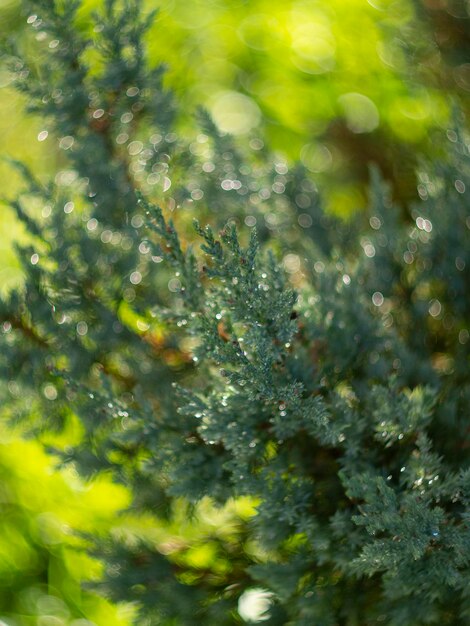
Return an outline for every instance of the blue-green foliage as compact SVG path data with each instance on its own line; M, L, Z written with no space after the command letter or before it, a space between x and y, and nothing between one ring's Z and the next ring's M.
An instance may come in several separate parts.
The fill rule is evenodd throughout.
M254 138L251 151L238 148L202 114L203 131L193 143L176 137L170 98L161 86L161 71L146 68L142 37L151 18L140 19L139 2L119 3L107 1L92 35L75 23L79 3L32 2L49 37L57 40L43 81L21 70L22 85L67 150L68 164L51 183L38 182L29 172L24 195L11 201L31 236L30 246L21 248L25 274L24 287L2 302L2 378L16 381L7 403L18 416L35 406L37 432L79 416L83 429L81 442L61 454L85 473L107 468L135 491L134 510L151 510L171 517L175 497L196 505L208 495L217 505L241 496L251 496L258 510L249 523L241 522L232 542L210 536L231 566L222 572L194 569L146 542L113 539L96 547L108 565L102 587L116 601L135 600L142 608L141 624L240 624L236 602L247 589L261 585L272 592L268 624L373 625L466 624L470 618L469 452L470 447L468 349L470 315L468 190L470 186L468 137L449 130L449 158L444 164L423 166L418 181L419 200L407 212L395 206L377 172L371 176L371 211L346 224L323 214L315 186L305 172L269 155ZM93 42L101 61L90 68L86 56ZM196 205L198 220L215 224L213 228L190 223ZM43 207L43 219L32 218L35 204Z

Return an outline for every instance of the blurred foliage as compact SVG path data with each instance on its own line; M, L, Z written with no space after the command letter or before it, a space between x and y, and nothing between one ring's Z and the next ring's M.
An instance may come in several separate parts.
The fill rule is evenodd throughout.
M414 169L418 150L432 152L432 128L445 126L449 111L449 94L468 109L470 85L468 2L461 0L333 0L327 3L311 0L280 2L260 0L204 1L166 0L147 2L149 9L159 7L159 16L148 36L150 57L169 64L168 82L176 93L184 126L191 125L197 104L206 106L223 129L237 133L262 131L273 148L303 162L326 190L326 204L336 212L346 214L365 205L365 186L369 161L379 163L386 177L394 182L395 194L404 201L415 197ZM51 137L40 144L35 140L42 128L40 121L24 115L24 99L9 87L12 77L0 61L0 151L28 163L37 173L50 171L57 161L57 146ZM26 22L18 0L0 0L0 40L17 42L29 56L36 53L38 66L42 57L33 40L25 34ZM2 205L3 218L0 224L0 249L3 263L0 272L0 289L8 289L19 279L19 270L10 243L22 233L6 205ZM1 163L2 196L14 191L20 181ZM98 0L86 0L82 11L84 28L91 11L103 4ZM341 185L327 185L341 179Z
M376 161L394 185L394 195L404 201L416 195L414 168L418 149L433 155L433 130L446 127L452 97L466 109L470 84L468 3L455 1L332 0L328 2L202 1L163 0L147 41L152 59L169 62L168 84L174 89L180 108L179 127L184 131L193 125L192 116L198 104L207 106L220 128L236 135L259 134L290 159L299 159L327 192L328 206L341 215L363 206L369 161ZM39 445L2 433L1 452L0 618L18 626L87 625L128 624L130 618L91 593L80 590L80 582L98 574L99 566L81 551L82 542L69 529L93 533L108 533L116 511L128 502L124 491L103 478L86 487L71 473L54 474ZM226 511L215 511L204 503L192 521L186 507L180 503L168 527L157 526L154 517L123 520L117 534L139 535L191 572L185 584L197 581L206 567L212 576L223 575L233 546L242 540L239 520L251 517L251 502L231 503ZM41 135L45 123L24 115L25 98L10 88L11 76L3 64L0 68L0 150L29 164L39 177L57 169L65 158L58 154L58 137ZM3 41L14 38L28 58L36 56L38 69L44 60L34 38L25 33L25 18L15 0L0 0L0 32ZM25 235L22 228L3 204L0 228L0 289L7 291L21 276L10 242ZM0 166L3 196L15 195L20 179L3 162ZM81 16L82 29L89 28L89 12L103 3L86 0ZM120 316L128 325L139 329L139 318L121 309Z
M271 146L304 163L321 181L342 180L341 190L329 191L329 205L339 212L348 212L363 205L367 166L370 161L379 163L387 178L394 180L397 196L408 200L415 190L412 173L417 149L431 149L429 130L445 125L449 111L449 93L465 104L470 88L470 65L468 61L469 4L461 0L336 0L327 3L310 0L279 2L260 0L203 1L163 0L159 3L147 2L148 9L159 7L159 16L148 35L150 57L169 64L168 82L175 91L185 123L189 122L198 104L206 106L222 129L238 134L263 129ZM40 155L28 145L32 139L31 126L27 127L17 98L6 88L0 102L7 105L1 145L15 156L28 156L30 161ZM2 0L2 38L22 38L24 47L34 45L24 36L25 21L15 0ZM83 28L90 12L102 4L96 0L87 0L82 7ZM49 145L39 153L51 159L55 148ZM17 137L24 132L30 138L27 148ZM8 78L3 70L2 86L8 86Z
M431 152L433 128L445 126L449 112L449 94L466 106L470 85L468 2L461 0L334 0L327 3L310 0L279 2L260 0L204 1L164 0L158 3L147 1L148 9L158 7L159 15L147 38L151 58L169 63L168 83L177 95L183 124L191 124L197 104L208 108L221 128L235 134L259 130L265 134L271 146L293 159L300 159L329 192L325 194L328 206L343 215L364 206L368 163L377 162L388 179L393 180L396 195L403 201L415 197L414 171L417 150ZM23 116L24 100L8 87L12 77L0 63L0 105L4 114L0 122L0 145L3 152L33 165L36 172L49 172L56 160L57 147L50 139L39 145L35 139L41 129L39 121ZM19 41L26 52L36 51L38 66L42 58L25 32L26 22L18 0L0 0L0 39ZM9 241L20 233L7 208L6 214L0 226L2 258L1 285L6 288L19 277ZM0 163L3 193L14 190L19 181ZM86 0L82 10L84 28L91 12L103 3L98 0ZM341 180L341 186L326 183Z
M116 519L116 512L128 504L128 497L125 489L102 477L87 485L70 469L60 472L54 469L54 463L38 443L23 440L2 427L0 438L0 623L15 626L110 626L128 626L132 612L131 607L118 610L102 598L81 588L82 581L96 578L101 573L101 564L84 552L85 542L75 533L108 533Z
M99 580L102 574L102 564L87 553L89 535L122 541L128 538L135 549L136 541L152 550L156 547L186 573L182 582L190 584L198 580L204 571L212 571L215 576L222 576L234 566L229 557L243 540L241 522L254 514L253 502L245 497L218 510L205 500L192 512L182 501L175 502L171 522L163 523L150 514L135 516L131 513L116 515L130 503L127 490L103 475L85 484L71 467L60 471L54 466L57 461L44 453L43 445L25 440L2 427L0 439L0 625L12 626L128 626L135 623L135 611L131 605L122 603L115 607L94 591L87 591L82 584ZM263 553L253 545L246 545L246 549L261 558ZM113 576L108 561L108 574Z

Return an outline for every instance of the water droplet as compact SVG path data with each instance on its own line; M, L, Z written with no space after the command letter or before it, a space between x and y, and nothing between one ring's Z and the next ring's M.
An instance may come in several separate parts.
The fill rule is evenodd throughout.
M438 299L434 299L430 301L429 310L429 314L433 317L437 317L441 314L442 306Z
M64 150L68 150L69 149L73 146L74 142L74 138L71 136L66 136L62 138L61 139L59 143L59 147Z
M43 390L43 393L46 398L47 399L52 401L56 399L58 395L57 389L54 385L49 383L50 384L46 384Z
M200 200L203 198L204 194L204 192L200 189L196 189L191 192L191 198L196 201Z
M374 294L372 296L372 301L375 306L379 307L383 304L384 300L384 297L382 293L380 292L374 292Z
M424 218L420 216L420 217L416 218L416 225L419 229L429 233L432 231L432 224L429 220Z
M461 180L457 179L454 184L457 191L462 194L465 193L466 188L465 183Z
M365 244L363 249L365 254L368 258L372 258L375 256L376 252L375 247L369 242Z
M127 112L123 114L122 115L120 119L122 123L126 124L132 121L133 117L134 117L132 112Z
M139 154L142 151L143 147L143 143L140 141L132 141L128 146L128 151L130 155L135 156Z
M245 224L249 227L253 227L255 226L257 222L256 217L250 215L245 218Z
M371 227L375 230L376 230L380 229L381 225L381 221L379 217L375 216L372 216L369 221Z
M455 143L458 139L458 137L457 133L453 130L450 129L446 131L446 134L449 140L450 141Z
M139 228L143 225L144 221L143 217L141 215L137 214L138 215L134 215L131 220L131 225L135 228Z
M175 293L181 290L182 285L181 284L180 280L176 279L178 278L172 278L168 283L168 288L171 292Z
M255 139L250 140L249 144L252 149L255 150L261 150L264 146L264 144L262 140L257 138L253 138Z
M408 264L412 264L414 260L414 257L412 253L407 250L407 251L404 252L403 257L404 261Z
M107 229L101 233L101 234L100 238L103 243L108 243L111 241L112 237L113 234L111 230Z
M299 224L302 228L308 228L313 225L313 220L311 216L307 213L303 213L298 216L298 220L297 220Z
M87 334L88 330L88 326L86 322L85 321L82 321L78 322L76 327L77 333L78 334L81 336L85 336Z
M214 171L215 169L215 165L213 162L207 161L205 162L204 162L202 166L202 170L207 173L210 173Z
M142 280L142 276L140 272L136 271L135 271L131 273L130 278L130 282L135 285L139 284Z

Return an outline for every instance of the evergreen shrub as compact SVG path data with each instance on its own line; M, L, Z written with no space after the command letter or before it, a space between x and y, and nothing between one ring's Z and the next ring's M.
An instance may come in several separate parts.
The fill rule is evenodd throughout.
M468 190L470 186L469 136L461 128L447 130L445 160L422 164L417 174L417 199L410 207L395 207L392 192L372 168L369 209L346 222L324 212L310 173L268 152L259 136L238 143L219 133L205 112L199 112L200 133L188 140L177 133L177 105L162 84L163 69L147 67L143 38L154 15L145 16L139 2L107 0L91 25L80 19L81 1L35 0L28 19L50 51L37 68L12 58L18 85L64 153L53 180L40 180L23 166L24 190L10 202L30 236L19 248L25 283L1 302L1 374L5 384L4 399L17 419L23 418L38 437L74 422L81 426L79 442L55 451L86 476L105 469L132 489L134 514L192 527L193 536L169 541L131 529L95 540L95 551L107 564L101 590L116 602L133 601L140 609L138 625L226 625L246 622L296 626L467 625L470 619L469 336L470 310ZM223 522L201 532L204 516L217 514Z

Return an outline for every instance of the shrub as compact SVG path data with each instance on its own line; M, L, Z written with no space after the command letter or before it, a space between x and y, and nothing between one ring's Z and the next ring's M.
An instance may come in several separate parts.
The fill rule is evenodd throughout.
M244 147L218 132L206 114L200 112L201 133L191 142L178 137L173 123L174 102L162 86L162 69L147 67L141 38L153 17L142 17L138 2L107 1L92 30L75 20L80 1L63 4L43 0L33 3L51 51L44 74L15 62L19 85L66 153L54 181L41 181L24 168L25 190L11 202L31 239L20 248L25 283L0 304L3 327L1 369L4 380L15 380L14 397L8 400L16 415L41 415L30 427L38 434L80 418L81 442L57 452L87 475L106 469L134 491L133 511L165 518L170 526L187 514L193 537L164 542L148 533L130 531L96 540L96 551L108 565L101 587L114 601L135 601L141 609L140 624L233 624L252 620L273 624L372 625L465 624L469 617L469 387L467 343L470 314L467 188L470 184L468 138L463 130L448 130L448 158L441 163L423 164L418 174L418 199L406 210L395 206L379 174L372 169L370 209L346 223L324 213L315 185L306 171L270 154L256 136ZM200 532L205 515L219 516L224 525ZM258 614L245 608L257 597Z

